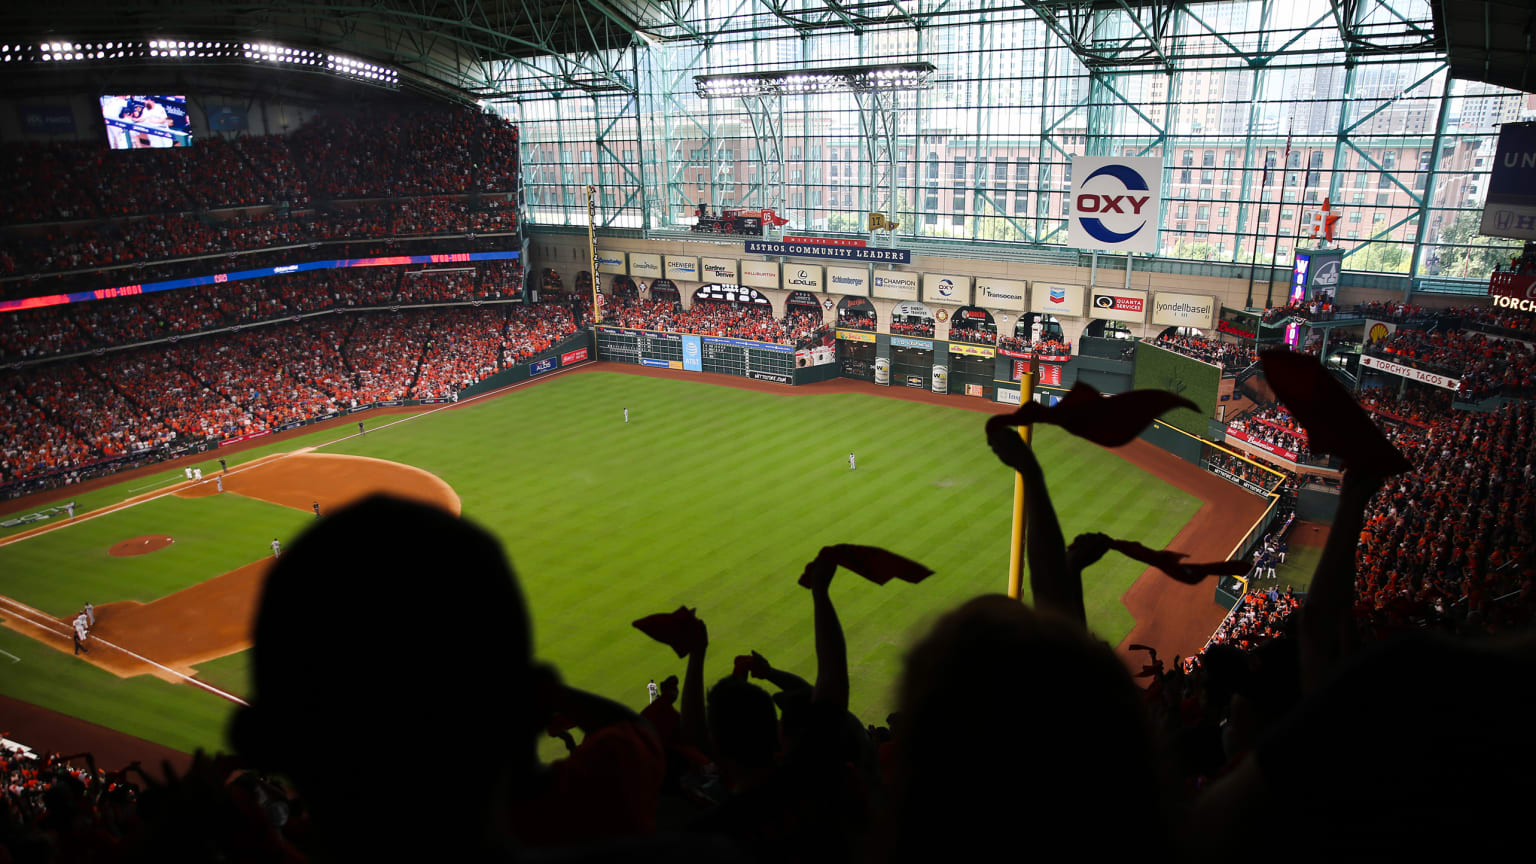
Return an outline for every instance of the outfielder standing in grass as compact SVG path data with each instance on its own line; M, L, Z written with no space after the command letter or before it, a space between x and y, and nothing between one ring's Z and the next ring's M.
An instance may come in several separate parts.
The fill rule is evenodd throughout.
M850 452L848 456L849 470L856 470L856 462L854 453Z
M627 408L623 409L624 422L627 423L629 422L629 412Z
M279 557L281 545L279 539L275 538L270 545L273 551L274 558Z

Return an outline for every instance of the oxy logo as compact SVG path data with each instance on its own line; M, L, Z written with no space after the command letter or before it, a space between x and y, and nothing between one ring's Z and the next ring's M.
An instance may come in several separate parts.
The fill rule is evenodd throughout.
M937 291L940 297L949 298L954 295L954 284L952 280L948 279L941 279L937 285Z
M1140 173L1126 165L1108 164L1091 173L1083 182L1084 189L1097 178L1104 177L1116 182L1126 190L1128 194L1112 194L1083 191L1076 196L1075 207L1078 214L1094 213L1139 216L1151 200L1150 194L1136 196L1135 192L1148 192L1150 187ZM1079 223L1093 238L1103 243L1122 243L1132 238L1147 226L1145 218L1128 231L1116 231L1107 226L1104 220L1096 216L1079 215ZM1126 225L1128 220L1121 218L1115 220L1117 224Z
M1326 263L1318 269L1313 278L1313 285L1320 287L1337 286L1339 282L1341 265L1339 261L1335 260Z

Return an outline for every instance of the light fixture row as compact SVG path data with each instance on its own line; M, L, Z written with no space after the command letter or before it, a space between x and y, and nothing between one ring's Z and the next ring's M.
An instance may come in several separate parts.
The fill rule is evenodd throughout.
M264 42L234 42L195 40L152 39L135 41L107 41L93 42L51 41L34 44L18 44L0 43L0 63L29 62L63 63L125 59L240 58L253 62L324 68L331 73L391 85L398 83L400 73L396 69L336 54Z

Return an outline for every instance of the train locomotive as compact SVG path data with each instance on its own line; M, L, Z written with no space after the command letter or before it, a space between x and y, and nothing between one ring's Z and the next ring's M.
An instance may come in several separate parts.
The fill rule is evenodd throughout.
M698 233L727 234L755 236L762 236L764 226L781 226L787 224L788 220L777 216L772 209L752 210L733 208L721 208L717 214L711 213L708 203L700 203L693 214L697 220L691 231Z

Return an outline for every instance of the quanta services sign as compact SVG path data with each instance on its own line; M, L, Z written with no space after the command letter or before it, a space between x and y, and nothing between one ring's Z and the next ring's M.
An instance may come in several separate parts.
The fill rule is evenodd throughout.
M1088 313L1090 318L1140 323L1146 321L1147 292L1123 289L1091 288L1089 292L1089 306Z

